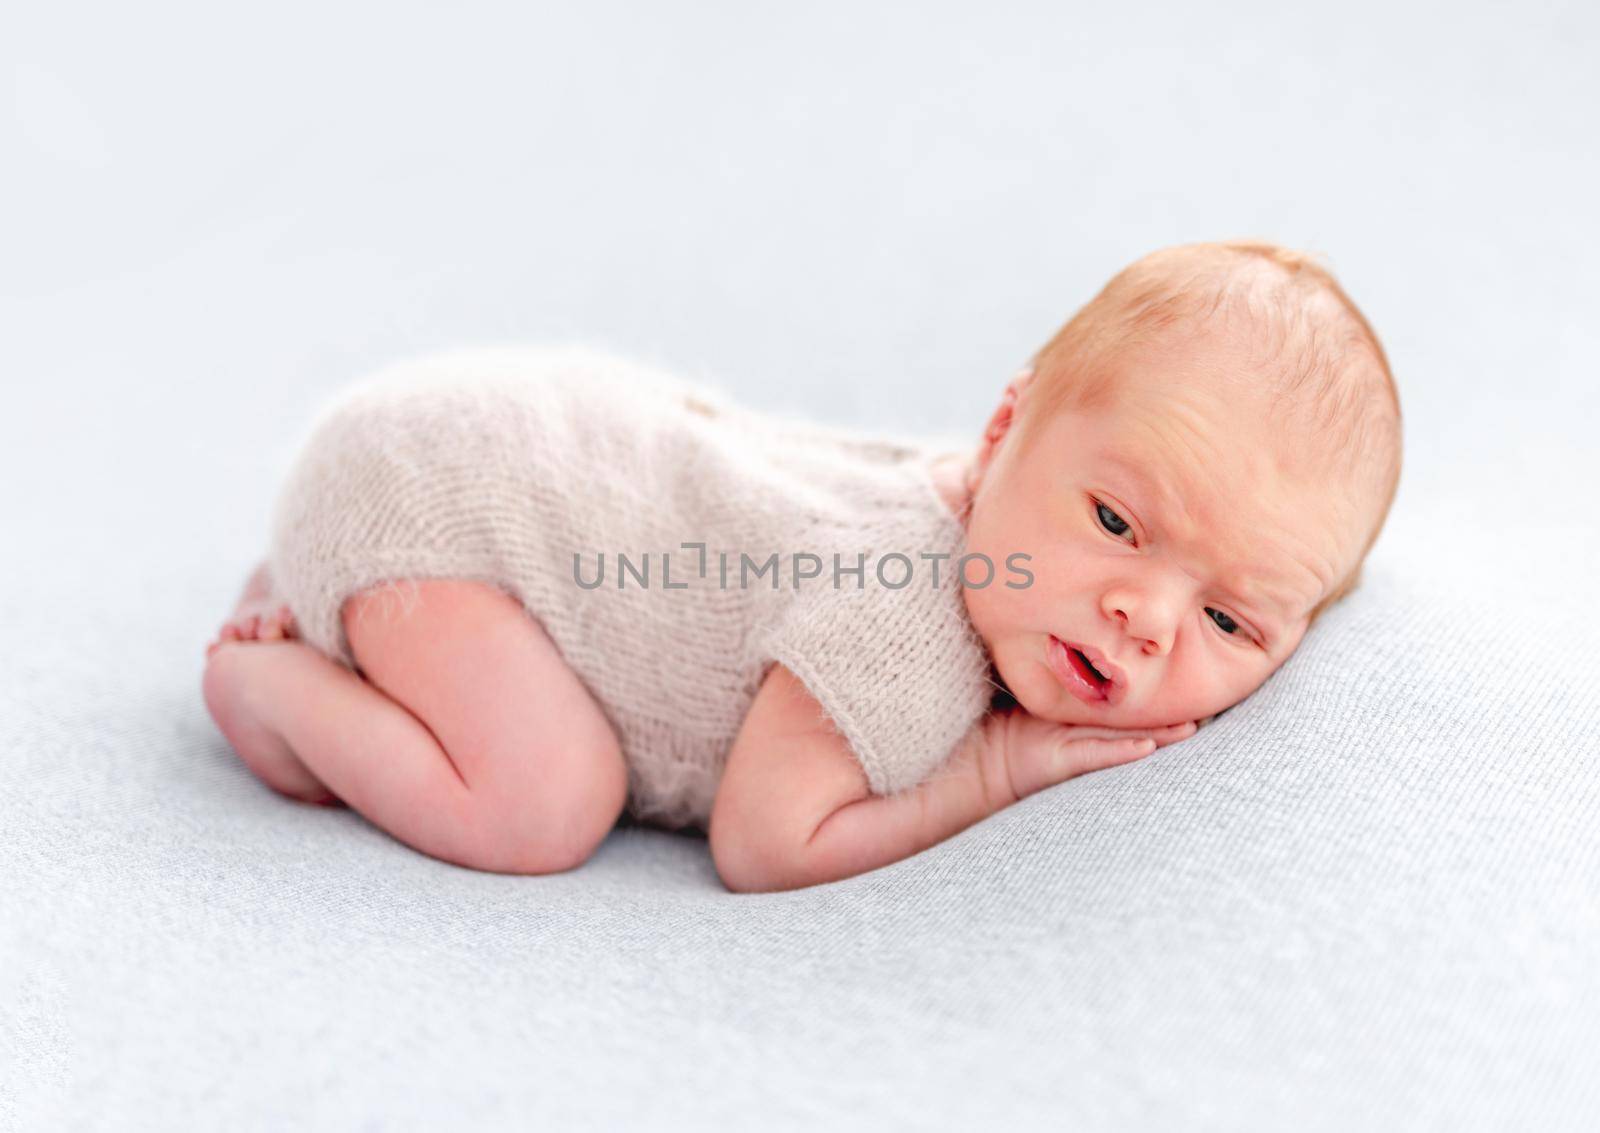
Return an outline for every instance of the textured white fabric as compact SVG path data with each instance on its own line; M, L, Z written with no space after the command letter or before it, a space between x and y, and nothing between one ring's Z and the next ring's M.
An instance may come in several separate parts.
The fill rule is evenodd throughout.
M434 577L480 578L504 587L534 615L596 698L619 734L629 770L629 814L663 826L705 828L727 752L772 659L782 661L804 681L855 752L875 794L911 789L942 763L991 703L990 660L964 609L956 574L964 532L928 475L935 447L744 409L711 387L587 346L531 346L452 350L397 363L355 382L316 414L274 509L269 561L275 592L294 611L307 643L354 668L340 611L344 598L373 584ZM981 584L988 573L976 562L967 576Z

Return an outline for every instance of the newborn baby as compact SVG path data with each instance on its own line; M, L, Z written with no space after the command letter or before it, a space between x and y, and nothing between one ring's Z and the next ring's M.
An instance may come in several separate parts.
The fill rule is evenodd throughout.
M735 892L788 889L848 877L917 853L1038 790L1170 745L1250 694L1290 656L1318 616L1354 588L1395 495L1401 466L1401 418L1394 382L1377 336L1331 276L1305 255L1262 242L1164 248L1122 270L1009 383L971 450L817 424L737 406L716 389L590 348L458 350L386 368L345 391L315 418L276 502L269 552L208 652L202 692L214 720L242 759L266 785L297 800L350 806L409 846L458 865L516 874L564 871L585 861L623 813L663 827L704 829L719 877Z

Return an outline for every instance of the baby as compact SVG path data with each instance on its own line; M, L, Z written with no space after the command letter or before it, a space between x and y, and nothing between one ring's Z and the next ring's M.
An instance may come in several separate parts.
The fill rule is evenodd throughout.
M569 869L586 860L623 813L664 827L704 829L719 877L734 892L785 890L852 876L912 855L1041 789L1175 743L1255 690L1292 654L1316 618L1354 588L1395 496L1401 467L1401 413L1381 343L1334 279L1307 256L1269 243L1236 241L1164 248L1123 269L1011 379L973 449L820 425L737 406L714 388L589 348L459 350L387 368L350 388L317 416L278 497L269 552L208 652L202 687L209 712L243 761L268 786L299 801L348 805L406 844L449 863L533 875Z

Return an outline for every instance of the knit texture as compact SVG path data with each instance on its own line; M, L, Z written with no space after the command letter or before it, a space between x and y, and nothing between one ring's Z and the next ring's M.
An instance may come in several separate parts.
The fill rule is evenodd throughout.
M912 789L938 768L989 707L995 687L988 655L965 610L955 575L965 531L939 495L928 470L939 446L758 412L733 404L720 390L602 350L567 346L479 348L438 353L386 367L349 386L315 415L285 477L273 514L269 566L277 597L292 609L305 642L346 667L357 668L339 616L344 599L368 586L442 577L488 580L515 596L545 629L616 728L629 769L628 813L655 826L706 828L727 752L772 661L780 661L802 680L854 752L875 795Z

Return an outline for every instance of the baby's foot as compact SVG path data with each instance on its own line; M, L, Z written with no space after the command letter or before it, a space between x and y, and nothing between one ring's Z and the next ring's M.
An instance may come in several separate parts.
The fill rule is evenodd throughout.
M247 642L254 641L289 640L299 638L298 630L292 613L287 605L271 599L243 600L217 633L217 637L205 648L208 660L221 645L231 641Z

